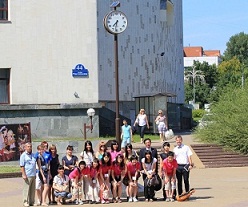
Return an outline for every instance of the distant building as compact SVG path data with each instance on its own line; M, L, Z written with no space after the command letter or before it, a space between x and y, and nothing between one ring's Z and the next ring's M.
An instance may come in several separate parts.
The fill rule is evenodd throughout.
M220 55L221 57L220 50L203 50L203 47L197 46L195 47L184 47L184 67L189 67L193 66L194 61L198 61L201 63L206 62L210 65L216 64L214 65L218 66L220 64L221 60Z

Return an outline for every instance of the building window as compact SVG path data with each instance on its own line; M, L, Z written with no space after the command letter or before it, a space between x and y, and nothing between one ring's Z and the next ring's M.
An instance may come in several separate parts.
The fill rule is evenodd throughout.
M8 0L0 0L0 21L3 20L8 20Z
M167 3L166 5L167 1L168 0L160 0L160 10L166 10L166 9Z
M9 88L10 71L10 69L1 69L0 67L0 104L8 104L10 103Z

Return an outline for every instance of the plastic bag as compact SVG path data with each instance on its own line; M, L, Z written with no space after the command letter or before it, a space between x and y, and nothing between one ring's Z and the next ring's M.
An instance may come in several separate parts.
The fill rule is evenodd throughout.
M174 133L172 129L170 129L166 131L165 134L165 139L168 140L173 138L174 137Z

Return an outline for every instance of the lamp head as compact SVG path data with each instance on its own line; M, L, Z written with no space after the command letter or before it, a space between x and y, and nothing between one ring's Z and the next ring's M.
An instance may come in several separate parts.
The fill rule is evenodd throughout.
M87 115L90 117L93 117L95 114L95 110L93 108L89 108L87 111Z

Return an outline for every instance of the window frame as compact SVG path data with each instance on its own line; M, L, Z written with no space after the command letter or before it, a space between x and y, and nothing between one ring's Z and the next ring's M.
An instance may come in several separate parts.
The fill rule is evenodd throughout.
M3 14L5 10L6 12L6 19L2 19L0 15L0 22L5 22L9 20L9 11L8 6L9 2L8 1L10 0L4 0L2 1L6 1L6 3L5 7L0 7L0 12L3 12Z
M7 73L8 73L7 77L0 77L0 81L6 81L6 88L7 102L0 102L0 106L2 104L10 104L10 71L11 73L10 68L5 68L7 69Z

